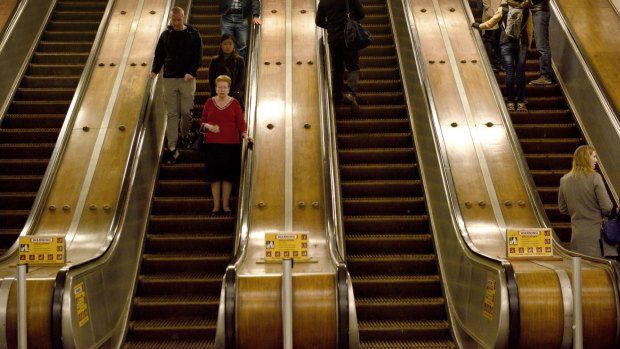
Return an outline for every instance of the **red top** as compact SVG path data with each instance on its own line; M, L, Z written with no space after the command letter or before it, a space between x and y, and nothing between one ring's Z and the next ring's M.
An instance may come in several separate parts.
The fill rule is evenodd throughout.
M201 123L206 123L219 126L219 133L213 133L206 129L205 136L205 143L232 144L240 144L241 133L247 132L247 127L240 104L237 100L233 98L222 108L217 105L214 100L216 96L207 100L204 106L201 119Z

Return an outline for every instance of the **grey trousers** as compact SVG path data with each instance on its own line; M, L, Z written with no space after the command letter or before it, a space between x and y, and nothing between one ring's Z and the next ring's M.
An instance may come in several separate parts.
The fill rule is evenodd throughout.
M182 78L164 78L163 82L164 92L164 98L167 114L167 122L166 133L168 150L176 149L176 145L178 140L179 130L183 136L190 134L191 127L193 116L192 112L194 107L194 97L196 89L196 79L186 81Z

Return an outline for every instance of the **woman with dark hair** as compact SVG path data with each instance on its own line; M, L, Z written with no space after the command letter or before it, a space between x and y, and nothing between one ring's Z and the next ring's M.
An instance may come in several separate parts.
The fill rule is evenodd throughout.
M235 43L231 34L226 33L221 36L219 53L211 61L209 67L209 83L211 91L211 97L217 96L216 85L216 78L222 75L230 76L231 81L230 92L230 96L238 100L242 106L244 102L245 64L244 60L235 49Z
M214 203L212 215L220 214L222 208L223 213L228 215L232 214L229 203L233 182L239 181L240 171L241 152L240 143L242 138L251 143L252 139L247 132L247 126L239 102L235 99L229 96L231 81L230 77L221 74L215 80L217 95L207 100L204 107L201 119L201 128L205 129L205 146L206 180L211 183L211 187Z
M594 170L598 161L597 154L593 147L585 144L576 149L572 162L572 169L561 178L558 199L559 210L562 214L570 215L572 232L570 244L571 250L590 256L602 257L601 247L599 243L601 227L605 216L609 215L613 206L605 187L601 175Z

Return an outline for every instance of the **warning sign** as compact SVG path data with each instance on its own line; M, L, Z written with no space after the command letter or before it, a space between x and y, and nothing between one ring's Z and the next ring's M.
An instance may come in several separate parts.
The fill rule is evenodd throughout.
M76 284L73 288L73 292L76 306L76 312L78 323L80 327L84 326L89 320L89 315L87 302L86 297L85 283L81 282Z
M287 259L304 260L309 258L308 253L308 233L265 233L265 260L269 261Z
M553 257L553 249L551 228L534 228L532 229L509 229L507 232L507 254L508 258L520 258L525 257L529 258L536 257Z
M41 265L63 265L65 262L65 253L66 249L64 236L23 236L19 238L19 253L18 264Z
M497 285L497 281L491 278L488 278L486 284L486 292L483 305L483 316L488 319L492 321L494 314L494 299L496 292Z

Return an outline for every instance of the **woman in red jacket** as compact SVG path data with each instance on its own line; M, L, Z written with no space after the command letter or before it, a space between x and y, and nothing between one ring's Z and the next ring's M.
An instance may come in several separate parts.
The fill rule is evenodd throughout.
M238 181L240 172L240 143L241 137L250 142L254 141L247 134L247 127L240 104L237 100L229 96L231 81L230 77L223 75L217 77L215 82L217 95L207 100L204 107L201 120L201 126L206 130L205 137L206 180L210 182L214 203L212 215L220 214L220 207L225 215L232 214L229 204L233 181Z

